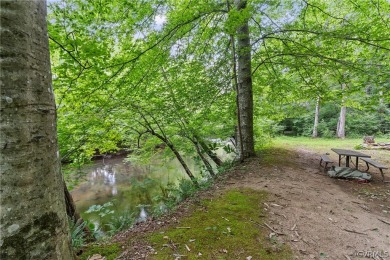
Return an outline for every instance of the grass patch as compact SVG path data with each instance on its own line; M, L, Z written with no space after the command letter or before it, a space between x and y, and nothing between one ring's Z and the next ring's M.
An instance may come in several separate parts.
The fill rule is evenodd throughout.
M201 255L203 259L244 259L250 255L254 259L291 259L292 256L289 248L275 239L271 241L268 237L269 231L261 227L265 217L262 206L267 197L267 193L247 189L242 190L231 190L227 192L215 199L202 201L196 208L190 217L183 218L178 226L163 230L163 232L155 233L148 238L153 247L158 253L150 257L152 259L172 259L179 255L186 256L186 259L197 259Z
M363 142L362 138L355 138L337 139L321 138L299 137L293 137L281 136L273 139L273 144L275 147L294 148L302 148L311 149L320 152L329 152L330 148L355 149L353 148Z
M91 244L86 247L83 251L82 255L78 258L81 260L85 260L89 259L89 257L95 254L99 254L102 256L106 257L106 260L113 260L118 256L121 251L120 245L118 243L104 244L100 244L94 243L96 244Z
M312 151L319 154L326 153L330 153L330 157L336 161L338 160L338 156L330 149L332 148L337 148L353 150L359 150L359 151L369 155L376 161L378 161L386 165L390 165L390 158L388 150L369 149L362 147L358 146L364 142L362 138L331 139L321 138L299 137L293 137L281 136L273 139L272 142L272 148L268 149L271 153L276 151L275 149L279 150L279 154L283 149L291 150L300 149L304 149ZM390 139L382 138L375 138L375 142L378 143L382 142L386 143L390 142ZM286 150L285 153L289 153Z

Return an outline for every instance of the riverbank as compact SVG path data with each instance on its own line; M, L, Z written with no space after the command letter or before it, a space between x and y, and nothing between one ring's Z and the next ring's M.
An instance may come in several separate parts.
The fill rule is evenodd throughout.
M319 166L319 155L329 148L312 149L295 145L295 148L284 149L276 148L268 149L261 152L261 157L252 159L230 170L214 184L210 190L203 192L181 204L174 214L158 219L150 219L146 222L138 224L132 229L117 235L106 245L101 244L85 249L84 257L96 254L105 255L109 259L166 259L167 253L173 259L181 255L202 256L204 252L212 252L213 256L230 259L227 254L232 253L242 259L257 259L252 251L243 248L240 243L229 249L219 247L218 241L209 241L208 249L203 245L196 246L185 234L197 233L197 225L183 230L179 228L191 222L191 217L196 217L204 211L211 211L210 205L205 208L204 203L215 200L231 191L248 190L268 195L252 205L254 219L247 216L240 220L244 229L251 220L258 223L250 229L255 229L260 239L253 242L259 252L264 249L269 253L267 259L295 259L288 252L292 253L296 259L353 259L362 252L374 251L384 255L390 247L390 185L382 183L380 174L374 171L372 182L367 184L328 178ZM215 230L230 233L227 228L221 215ZM212 229L216 225L205 220L203 224ZM271 245L283 245L282 252L278 254L278 246L272 247ZM199 231L208 232L204 226L199 225ZM234 199L229 204L235 205ZM260 215L261 219L253 220ZM238 234L241 230L233 230Z

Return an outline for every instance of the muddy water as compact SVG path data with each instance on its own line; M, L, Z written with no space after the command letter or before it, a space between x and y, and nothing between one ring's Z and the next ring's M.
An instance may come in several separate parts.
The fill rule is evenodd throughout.
M136 165L132 163L124 161L124 158L117 158L113 159L107 159L94 162L94 164L85 167L81 170L85 173L83 180L71 192L77 208L83 218L101 226L105 219L115 214L128 214L133 213L135 218L139 220L145 219L153 205L153 198L161 193L160 185L164 187L169 183L176 183L183 178L187 178L185 173L181 166L177 160L172 160L163 162L156 160L151 164L144 166ZM86 213L89 208L94 205L103 205L108 202L112 202L112 205L107 207L108 211L101 210L96 212ZM193 173L198 172L198 168L193 161L188 160L189 167Z

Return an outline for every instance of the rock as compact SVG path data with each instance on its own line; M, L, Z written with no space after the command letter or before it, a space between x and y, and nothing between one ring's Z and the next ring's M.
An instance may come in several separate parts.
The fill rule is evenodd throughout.
M99 254L95 254L91 256L87 259L90 260L106 260L106 257L102 256Z

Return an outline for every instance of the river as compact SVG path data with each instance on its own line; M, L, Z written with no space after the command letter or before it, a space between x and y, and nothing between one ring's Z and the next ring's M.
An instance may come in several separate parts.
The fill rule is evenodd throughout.
M81 170L83 173L84 178L71 192L73 198L77 209L81 214L84 220L87 220L104 229L104 222L109 221L110 216L122 214L132 214L137 221L141 221L145 219L158 200L153 199L162 194L161 187L166 187L168 183L176 185L180 179L184 178L188 179L183 169L177 160L162 161L158 159L154 160L151 164L142 166L126 161L124 157L119 158L107 159L95 161L92 165L85 166ZM200 169L193 160L186 160L190 169L196 176ZM87 212L92 205L95 211ZM103 208L97 205L103 205L109 203Z

